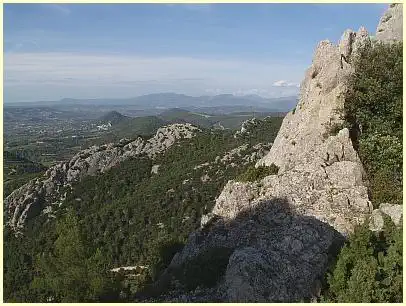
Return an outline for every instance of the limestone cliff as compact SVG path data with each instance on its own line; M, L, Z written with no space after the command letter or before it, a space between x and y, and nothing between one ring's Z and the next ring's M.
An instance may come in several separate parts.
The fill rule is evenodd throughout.
M192 137L200 130L190 124L174 124L165 127L159 128L154 136L147 140L145 140L140 137L131 142L123 140L116 144L112 143L100 146L94 146L88 149L83 150L78 153L68 161L60 163L48 169L44 176L33 180L11 193L5 200L6 212L9 224L13 229L18 229L23 227L27 219L39 214L42 210L58 204L65 199L65 193L72 185L72 183L79 181L82 177L98 173L102 173L128 158L145 155L152 158L168 149L179 139Z
M387 42L403 40L403 5L399 4L391 4L389 8L381 18L379 24L377 28L376 35L377 39L384 42Z
M306 72L300 91L300 99L296 108L285 117L279 132L268 154L257 162L257 166L276 164L279 168L279 172L252 183L229 181L220 195L212 212L202 218L202 228L191 235L184 249L173 258L169 271L182 268L185 263L210 249L224 247L233 250L222 278L210 294L217 300L233 302L291 302L316 297L320 288L320 279L324 277L330 259L338 249L345 236L352 232L355 226L371 215L373 209L368 197L367 182L361 162L352 144L348 129L342 127L340 116L344 103L344 94L348 88L347 80L354 70L353 63L362 47L373 43L366 29L362 27L356 32L347 29L337 45L327 41L320 42L316 49L312 64ZM391 5L380 22L376 39L385 43L402 38L402 5Z

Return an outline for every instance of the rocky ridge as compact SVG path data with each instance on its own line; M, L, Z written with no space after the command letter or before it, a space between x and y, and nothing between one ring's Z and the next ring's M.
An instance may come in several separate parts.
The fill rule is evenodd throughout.
M237 131L234 135L235 138L239 137L243 135L249 134L252 129L254 129L259 123L261 121L255 118L251 118L253 119L249 119L243 122L239 131ZM266 119L266 118L267 117L263 118Z
M204 169L208 168L209 169L216 166L221 165L226 168L240 166L249 164L257 161L266 155L271 147L273 143L259 143L251 147L247 144L242 145L224 153L223 156L216 156L215 160L211 162L206 162L202 164L198 165L194 167L195 170L203 168Z
M346 29L338 45L325 41L320 42L316 49L312 64L306 72L300 91L300 100L296 108L285 117L277 137L269 153L257 162L257 166L274 164L279 167L279 173L248 184L230 180L218 198L211 213L203 217L201 229L191 234L184 249L173 258L167 273L181 269L190 261L209 250L222 247L232 250L224 274L210 291L211 297L205 301L250 302L290 302L313 299L319 295L320 281L324 277L330 258L335 256L346 236L352 232L355 226L371 216L373 209L368 197L368 185L362 164L353 146L348 129L342 127L341 111L344 104L344 94L348 88L346 83L354 69L352 64L362 46L374 44L366 29L362 27L356 32ZM378 25L377 41L388 42L402 38L402 5L395 4L390 6ZM399 223L399 208L395 206L381 208L379 213L392 214ZM194 291L181 300L194 301Z
M139 137L133 141L126 139L122 139L119 143L115 144L111 143L100 146L93 146L78 153L68 161L60 163L48 169L42 178L38 178L33 180L11 193L5 200L6 213L8 217L8 222L11 227L15 229L21 229L24 225L27 219L39 214L44 208L47 213L52 211L52 206L60 204L66 196L66 192L70 189L73 183L78 181L85 176L104 172L131 157L146 156L153 158L171 147L177 140L194 137L200 130L196 127L190 124L174 124L159 128L154 136L147 140Z

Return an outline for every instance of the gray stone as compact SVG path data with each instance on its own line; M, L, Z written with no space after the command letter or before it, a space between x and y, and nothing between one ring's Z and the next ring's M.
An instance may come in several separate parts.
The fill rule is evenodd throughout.
M317 287L328 265L328 258L337 251L344 240L342 236L330 226L313 217L301 216L293 212L284 198L260 203L255 208L242 210L232 219L211 215L204 219L210 220L199 230L191 234L183 250L175 256L170 265L171 269L178 267L183 263L212 248L226 248L233 249L224 275L217 286L218 290L226 293L221 301L234 302L293 302L314 297L318 292Z
M372 231L377 232L382 231L382 230L384 226L384 220L382 214L383 213L379 210L374 210L371 215L369 223L369 229Z
M401 224L401 223L403 212L403 206L401 205L385 203L381 203L383 204L380 204L379 209L381 212L389 216L396 226L402 225Z
M158 172L160 165L153 165L151 169L151 174L158 174Z
M381 203L379 208L374 210L371 215L369 222L369 230L376 232L382 231L384 227L385 221L383 217L385 215L389 216L393 223L397 226L401 226L402 220L403 210L403 206L401 205L385 203Z
M376 31L376 38L380 41L384 42L403 41L403 4L391 4L384 14L381 18Z
M318 45L311 67L307 70L305 78L301 85L300 99L295 113L289 113L284 119L279 132L268 154L257 162L257 166L274 164L280 167L279 176L264 180L257 201L272 197L286 197L297 210L306 215L311 215L329 224L346 236L352 232L356 224L361 223L371 212L370 203L367 191L367 184L362 164L352 145L348 129L342 128L336 135L331 132L343 123L340 117L344 103L344 94L347 89L346 81L354 70L352 66L352 59L356 57L361 45L369 44L369 37L365 28L361 28L357 33L346 29L337 47L328 41L323 41ZM293 140L295 145L290 145Z

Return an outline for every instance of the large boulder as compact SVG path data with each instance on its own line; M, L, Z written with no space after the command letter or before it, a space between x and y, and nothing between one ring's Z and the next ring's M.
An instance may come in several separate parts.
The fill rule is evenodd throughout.
M379 232L383 230L385 225L385 220L384 215L388 216L395 225L396 226L401 226L403 217L403 206L397 204L381 203L379 207L372 212L369 222L369 229L375 232Z

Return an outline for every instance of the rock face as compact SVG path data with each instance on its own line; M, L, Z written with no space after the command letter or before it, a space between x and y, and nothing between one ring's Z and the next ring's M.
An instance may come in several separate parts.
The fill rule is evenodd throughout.
M376 35L377 39L384 42L399 41L403 40L403 4L391 4L389 8L382 17L377 28Z
M152 158L168 149L179 139L192 137L200 130L190 124L175 124L160 128L153 137L145 141L140 137L133 141L125 140L121 141L117 144L110 144L99 146L94 146L90 148L79 152L71 160L56 165L47 170L43 178L30 181L30 182L10 194L5 200L6 212L8 216L8 222L11 227L15 229L21 228L24 226L26 219L38 214L47 206L60 203L64 198L65 189L70 188L73 183L78 181L85 176L107 171L121 162L131 157L142 156L147 156ZM154 171L158 169L151 169Z
M403 209L402 205L393 204L385 203L381 203L378 209L373 211L369 221L369 229L372 231L378 232L383 230L385 224L384 215L388 216L395 225L396 226L400 226L402 222L403 213Z
M285 117L275 141L268 154L257 162L257 166L274 164L280 168L278 174L268 176L257 182L247 183L229 181L218 198L212 212L202 218L201 228L190 236L184 249L174 257L168 270L182 269L183 264L212 248L226 247L233 250L224 274L212 291L213 300L232 302L295 302L316 297L320 290L320 280L325 274L330 258L336 255L344 239L355 227L371 215L373 209L368 197L367 184L362 164L352 144L348 129L344 128L340 116L344 103L344 94L348 88L346 83L354 69L352 65L361 48L372 43L366 29L362 27L357 32L346 30L337 46L327 41L320 42L316 49L311 67L307 70L301 86L299 103L296 108ZM386 42L398 39L401 32L397 26L401 20L401 6L394 5L384 16L393 16L381 23L378 38ZM397 221L398 214L394 208L384 207L385 214L392 214Z
M366 29L362 28L356 33L349 30L345 31L338 46L323 40L317 47L312 65L307 71L304 80L301 85L300 100L294 112L288 113L283 122L280 130L270 151L257 165L278 165L280 170L277 177L265 179L262 189L266 196L283 196L303 214L313 216L329 224L345 235L351 232L354 226L362 221L371 211L371 205L368 199L367 189L361 162L353 146L347 129L342 129L342 122L340 118L340 112L344 104L344 94L347 89L346 81L354 68L349 64L356 56L360 46L370 43Z
M248 302L292 302L317 296L322 278L330 260L339 249L343 241L343 237L329 225L312 217L302 216L292 211L285 199L276 199L264 201L253 207L243 209L232 219L218 216L207 223L205 219L203 228L190 236L184 249L173 258L170 268L174 270L181 267L183 263L210 249L221 248L233 249L229 258L224 277L205 301ZM188 300L194 300L192 293Z

